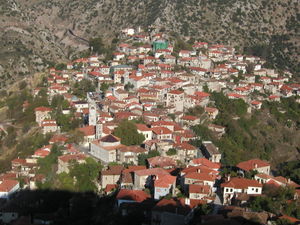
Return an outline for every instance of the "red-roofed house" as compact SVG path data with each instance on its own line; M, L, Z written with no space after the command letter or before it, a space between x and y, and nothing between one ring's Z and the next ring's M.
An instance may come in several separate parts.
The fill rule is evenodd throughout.
M151 168L153 169L149 169L139 170L134 172L134 188L137 189L143 189L146 187L144 186L150 187L152 182L152 178L155 177L170 174L161 168Z
M171 158L169 157L157 156L156 157L148 158L147 160L149 165L149 169L150 168L160 167L166 169L172 168L176 166L176 162Z
M55 135L49 140L49 144L60 143L64 144L68 139L66 136L62 135Z
M220 163L211 162L211 161L205 158L195 158L197 159L193 159L190 163L190 165L195 166L197 166L202 165L207 167L213 170L218 171L220 169L221 165Z
M201 173L195 172L191 172L184 175L184 184L185 190L187 186L191 184L201 184L211 186L209 187L213 188L216 178L217 178L215 174L204 173L200 172Z
M200 200L206 198L204 197L208 197L212 194L212 190L211 187L207 185L191 184L189 186L189 198L191 199L195 199Z
M154 181L154 199L158 200L159 199L169 194L170 192L173 196L175 190L176 184L176 176L172 176L168 174L163 174L165 175L159 175L152 179L156 179Z
M197 155L198 149L194 146L186 142L182 142L182 143L175 145L175 147L177 150L178 161L179 160L185 162L190 161L188 160L194 159Z
M169 129L165 127L153 127L155 128L151 128L153 133L153 139L164 140L172 140L172 131Z
M138 156L141 154L146 152L146 149L143 148L139 146L122 146L117 148L117 162L124 163L133 164L137 164L138 162Z
M118 203L117 203L119 208L121 204L127 202L136 202L140 203L151 197L150 195L145 192L141 190L133 190L121 189L117 195L116 198Z
M239 168L244 171L248 171L255 170L260 173L264 173L269 175L270 173L270 164L268 162L258 159L252 159L250 160L238 163L237 166Z
M186 115L184 116L183 116L180 118L181 122L182 122L188 125L189 126L194 126L200 123L200 118L199 118L195 116L190 115Z
M254 100L255 101L251 101L251 107L255 109L261 109L262 103L262 102Z
M223 192L223 204L230 204L232 198L237 195L241 193L244 193L250 195L261 195L262 191L262 184L261 184L255 180L252 180L243 178L233 177L228 181L226 182L221 184L221 185Z
M14 193L19 190L20 186L19 185L19 181L15 180L2 180L4 181L0 181L0 199L3 198L7 199Z
M46 119L48 120L43 120L41 123L42 130L43 134L59 131L60 128L59 127L56 122L56 120L52 120Z
M52 147L52 145L49 145L45 146L35 151L34 155L31 157L38 158L43 158L49 155Z
M210 119L215 119L217 116L219 112L217 108L209 107L205 107L205 111L208 115Z
M115 162L117 161L117 149L122 146L120 142L120 138L117 137L113 135L109 134L109 135L102 137L101 139L95 140L91 143L90 152L93 156L99 159L104 163Z
M100 184L102 188L104 188L108 186L106 185L110 185L117 184L120 180L120 179L122 172L124 169L124 167L120 165L115 165L117 166L109 166L107 170L103 170L101 171L100 180Z
M88 146L89 144L90 143L95 140L95 136L96 132L95 126L92 125L88 126L87 126L80 128L77 129L82 132L84 135L84 143L83 141L84 146Z

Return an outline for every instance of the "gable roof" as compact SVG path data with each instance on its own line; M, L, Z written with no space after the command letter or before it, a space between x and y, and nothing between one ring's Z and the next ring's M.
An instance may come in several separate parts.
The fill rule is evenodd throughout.
M211 162L211 161L205 158L195 158L197 159L193 159L192 162L196 165L203 165L209 167L207 168L216 169L220 169L221 165L218 163Z
M77 129L85 134L83 135L85 136L90 136L95 135L95 126L89 125L91 126L87 126L80 128Z
M139 176L146 176L155 175L159 175L170 174L163 169L161 168L153 168L151 169L147 169L135 171L135 174Z
M3 180L2 184L1 182L0 185L0 192L10 192L13 188L19 184L20 183L16 180Z
M51 108L47 107L39 107L35 108L35 111L47 112L51 112L53 110Z
M206 173L202 173L192 172L187 174L186 173L185 178L187 178L200 181L215 181L216 177L217 176L210 174Z
M261 185L258 181L244 178L234 177L227 182L221 184L221 187L231 187L237 189L245 189L249 187L262 187L262 183Z
M237 167L246 171L255 170L253 169L264 167L270 166L271 165L267 162L259 159L252 159L250 160L238 163L237 166Z
M100 141L103 142L109 142L110 143L117 142L121 141L119 140L121 139L111 134L107 135L101 138Z
M145 192L141 190L135 190L121 189L118 194L117 193L116 199L121 200L131 200L137 202L142 202L147 199L150 198L150 195L149 195Z
M176 180L176 176L172 176L168 174L164 174L166 175L159 176L158 179L156 179L154 183L154 187L167 188L168 188L173 184L175 184Z
M163 167L161 168L165 167L172 166L170 167L176 166L176 163L172 158L168 157L158 156L154 156L156 157L148 158L147 160L149 164L153 167Z

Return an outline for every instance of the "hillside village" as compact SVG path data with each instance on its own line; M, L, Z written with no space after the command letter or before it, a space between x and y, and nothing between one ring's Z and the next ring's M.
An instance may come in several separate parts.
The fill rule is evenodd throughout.
M47 104L34 108L35 121L40 133L51 137L47 145L35 150L34 154L16 158L11 161L11 170L0 175L0 200L4 202L0 208L0 221L7 223L18 220L24 215L16 209L12 208L10 203L21 189L35 190L41 188L48 178L40 171L41 160L53 155L53 149L59 152L54 170L56 174L70 174L74 165L85 165L90 158L102 166L93 182L96 188L95 192L101 196L116 196L116 208L124 217L138 207L145 215L146 224L187 224L195 220L196 210L203 205L212 207L208 214L201 218L199 224L218 219L216 225L235 217L242 217L249 220L254 218L261 224L274 224L279 220L286 220L292 223L300 223L300 217L283 214L275 214L264 210L254 211L249 208L249 202L253 202L257 197L266 195L265 189L292 190L293 195L288 200L290 204L295 204L299 207L300 185L287 178L273 175L271 163L256 157L229 167L222 164L224 155L214 142L198 136L191 127L199 125L207 127L218 139L226 134L227 128L213 123L221 112L211 97L213 92L222 93L227 99L245 103L248 115L262 109L263 102L280 102L283 98L296 97L299 104L300 84L293 83L292 74L287 71L277 71L263 67L265 61L259 57L244 55L238 55L233 47L220 44L211 44L204 42L194 42L191 49L180 49L176 51L167 34L161 33L151 35L131 29L122 30L122 38L113 54L113 59L105 64L101 55L94 54L86 58L80 58L68 63L63 71L51 67L41 85L32 90L32 96L38 96L44 91L49 103L60 95L64 102L59 112L70 120L79 121L78 126L71 131L76 135L70 138L70 132L66 132L65 124L56 119L58 110ZM26 101L22 104L24 113L30 106L30 102ZM46 218L43 224L52 223L53 219ZM86 89L80 89L80 85L85 83ZM193 108L197 113L190 113Z

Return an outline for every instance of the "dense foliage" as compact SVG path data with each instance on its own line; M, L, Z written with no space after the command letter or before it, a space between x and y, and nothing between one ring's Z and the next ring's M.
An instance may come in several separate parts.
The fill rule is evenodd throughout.
M145 138L143 134L138 133L135 123L131 121L126 120L122 120L124 121L121 121L116 129L115 129L113 134L118 137L121 138L121 143L128 146L131 145L141 145Z
M260 211L265 211L273 213L278 215L283 214L300 219L300 207L299 202L295 201L289 201L293 199L294 199L294 193L295 193L294 189L285 187L275 188L275 187L271 185L272 186L265 185L264 188L264 194L266 195L260 196L259 196L255 198L249 202L249 206L253 211L262 212Z
M294 161L292 161L283 163L279 165L278 169L278 173L282 176L286 177L291 179L297 183L300 184L300 161L298 160Z
M96 88L94 84L91 80L86 79L82 79L80 82L76 82L74 86L73 93L75 95L81 98L85 98L87 92L94 92Z

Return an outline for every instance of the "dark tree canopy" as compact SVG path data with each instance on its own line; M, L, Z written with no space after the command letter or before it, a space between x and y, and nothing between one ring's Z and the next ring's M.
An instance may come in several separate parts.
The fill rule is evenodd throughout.
M138 133L135 123L131 121L126 120L122 120L124 121L121 121L116 129L115 128L114 135L116 136L120 138L121 138L121 143L128 146L133 145L141 145L145 139L144 135Z

